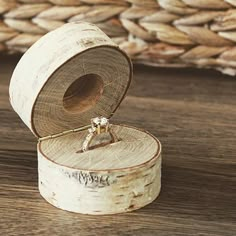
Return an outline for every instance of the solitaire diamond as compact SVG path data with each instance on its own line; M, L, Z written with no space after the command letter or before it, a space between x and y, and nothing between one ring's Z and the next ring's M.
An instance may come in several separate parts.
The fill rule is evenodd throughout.
M96 126L95 127L99 126L104 127L108 125L109 124L109 120L107 118L103 117L98 117L91 119L92 126Z

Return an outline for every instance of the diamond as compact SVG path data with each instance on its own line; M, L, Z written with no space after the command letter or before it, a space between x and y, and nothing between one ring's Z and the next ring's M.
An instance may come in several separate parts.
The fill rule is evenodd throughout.
M104 127L108 125L109 124L109 120L107 118L103 117L98 117L91 119L92 126L97 126L95 127L99 126Z

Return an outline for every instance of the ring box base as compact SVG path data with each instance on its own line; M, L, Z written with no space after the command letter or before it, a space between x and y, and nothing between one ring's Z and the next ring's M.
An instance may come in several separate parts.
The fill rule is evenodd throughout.
M95 148L83 153L80 148L87 131L82 131L42 141L38 145L39 190L42 196L50 203L56 207L65 210L78 213L98 215L107 214L112 214L131 211L142 207L152 202L159 194L161 186L161 147L159 141L149 133L132 127L117 125L113 125L114 132L117 134L120 141L116 143L99 146L101 141L106 143L106 136L95 140L93 144Z

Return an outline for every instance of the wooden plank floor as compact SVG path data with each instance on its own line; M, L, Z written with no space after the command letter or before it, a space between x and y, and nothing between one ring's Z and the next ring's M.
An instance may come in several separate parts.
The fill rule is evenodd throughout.
M163 168L162 189L160 197L154 202L146 207L135 212L110 216L89 216L71 213L59 210L48 204L40 197L37 187L37 173L36 140L10 107L8 99L8 88L10 76L16 63L19 58L1 57L0 62L0 235L54 235L58 236L73 235L121 235L127 236L134 235L157 236L194 235L231 236L236 235L236 91L236 78L229 77L213 71L159 69L141 66L136 66L134 79L128 95L113 119L113 123L125 123L148 130L158 137L163 145Z

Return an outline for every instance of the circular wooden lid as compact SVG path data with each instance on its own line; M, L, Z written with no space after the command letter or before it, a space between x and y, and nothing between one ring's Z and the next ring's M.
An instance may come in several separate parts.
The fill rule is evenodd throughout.
M86 171L107 171L139 167L156 158L159 158L161 151L161 145L157 139L147 132L131 127L119 125L112 125L113 132L115 133L119 140L118 142L110 143L110 136L106 133L101 134L92 141L90 150L83 152L82 149L82 145L89 131L84 131L76 132L40 142L38 146L39 150L39 155L42 155L49 160L59 165Z
M29 49L23 56L16 67L11 79L10 88L10 100L13 107L25 123L37 137L43 137L63 132L64 131L85 126L90 124L90 119L98 116L111 117L123 99L129 86L132 75L132 66L130 60L126 54L122 51L98 28L93 24L82 22L68 23L56 30L51 32L44 36Z

